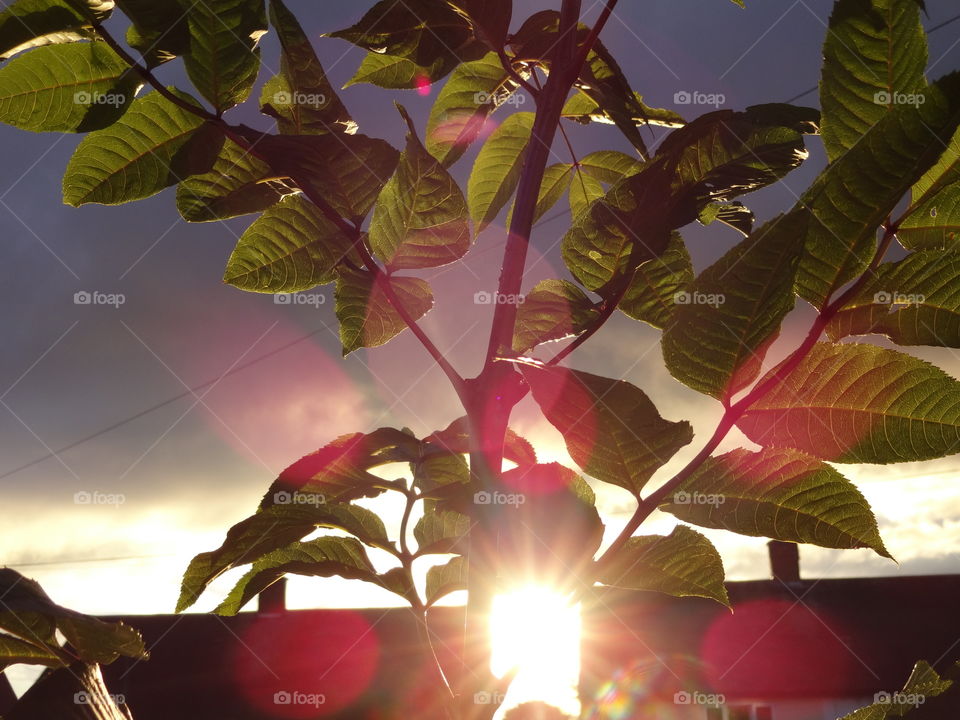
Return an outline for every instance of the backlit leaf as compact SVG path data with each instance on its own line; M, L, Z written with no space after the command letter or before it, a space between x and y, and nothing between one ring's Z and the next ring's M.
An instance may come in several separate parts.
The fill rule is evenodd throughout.
M632 280L618 306L620 310L630 317L647 323L661 330L668 324L677 306L676 301L678 293L685 291L694 278L692 263L682 238L679 233L674 232L665 252L659 257L651 259L641 264L636 270Z
M523 112L510 115L488 138L479 153L469 177L467 195L471 215L478 235L494 219L511 198L519 182L526 148L531 135L534 113Z
M73 3L68 0L17 0L9 4L0 14L0 59L7 59L24 50L49 44L69 43L89 38L92 34L90 18L82 9L83 4ZM96 19L106 19L113 7L113 2L97 2L102 11L93 14Z
M523 353L542 343L579 334L600 314L592 301L574 284L561 280L543 280L524 296L524 302L518 306L513 345L514 352Z
M375 347L386 343L408 327L390 303L383 283L389 282L394 294L413 319L418 319L432 308L433 296L428 284L419 278L398 277L388 280L383 276L377 282L368 274L343 269L338 274L336 288L336 304L335 311L340 324L340 335L344 356L362 347Z

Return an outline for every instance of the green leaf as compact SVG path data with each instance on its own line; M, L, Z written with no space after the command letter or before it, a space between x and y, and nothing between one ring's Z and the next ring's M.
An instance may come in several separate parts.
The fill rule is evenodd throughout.
M753 229L753 224L755 217L751 210L738 201L730 203L716 203L709 205L699 214L698 221L705 226L717 221L721 222L736 230L744 236L749 236Z
M447 510L425 510L424 514L414 527L413 533L418 546L417 555L434 554L463 553L462 543L467 536L471 527L470 518L458 512Z
M304 290L335 281L338 264L351 253L351 246L340 230L311 203L301 195L285 197L282 202L271 207L244 232L228 261L223 281L246 291L272 293L290 293Z
M277 32L281 47L281 71L265 84L261 97L261 111L276 118L280 132L286 134L320 134L328 132L355 132L357 126L330 83L309 40L296 18L280 0L270 0L270 21Z
M603 197L605 193L603 186L600 181L583 172L577 172L572 179L569 191L569 201L572 218L576 219L596 201Z
M575 168L572 164L558 163L545 168L538 195L538 199L534 209L533 222L537 222L541 217L557 203L569 187L576 173ZM506 227L510 227L514 208L512 204L506 220Z
M953 251L931 251L916 252L897 262L881 264L860 290L829 323L826 329L831 338L835 340L850 335L885 334L897 345L925 345L960 348L960 253Z
M652 402L640 389L629 383L559 367L542 367L524 366L520 369L531 389L534 398L546 417L562 434L571 457L589 475L624 488L637 495L655 471L692 440L692 428L686 421L674 422L663 419Z
M673 316L664 333L662 347L666 367L674 378L698 391L725 401L750 384L759 374L767 348L777 339L782 320L794 307L793 285L803 240L791 215L775 218L729 251L700 275L688 288L675 295Z
M512 196L519 181L526 149L532 130L535 113L522 112L513 114L506 118L488 138L480 151L469 176L467 196L471 214L477 234L493 221Z
M250 571L244 575L219 606L214 610L215 614L230 616L237 614L250 600L287 573L309 576L329 577L334 576L364 580L378 584L376 573L362 544L353 538L335 537L322 537L308 542L295 542L285 547L271 552L254 562Z
M395 462L411 462L420 457L421 442L406 432L390 428L380 428L370 433L354 433L341 436L315 452L305 456L285 469L267 491L259 506L263 510L289 500L295 494L322 497L326 503L343 503L364 497L376 497L386 490L397 489L396 482L384 480L369 472L372 468Z
M767 447L791 447L831 462L886 463L932 459L960 452L960 383L929 363L899 352L864 344L842 344L817 343L786 379L778 382L740 417L736 424L752 441Z
M405 58L370 51L364 58L353 77L345 84L344 89L356 84L369 83L386 89L414 89L426 86L432 83L431 75L436 74L439 78L449 73L451 68L445 63L438 68L420 66ZM456 61L451 61L448 65L454 65Z
M439 92L430 112L427 126L425 143L427 150L446 167L452 165L479 136L489 114L505 103L520 104L526 101L526 95L515 93L517 86L504 69L496 53L489 53L481 59L459 65L452 73Z
M271 171L269 167L250 152L228 139L223 144L211 170L205 174L191 176L178 185L176 198L177 208L183 218L190 222L209 222L262 211L276 204L285 195L291 193L291 189Z
M686 522L703 527L723 529L744 535L767 537L787 542L804 543L839 549L870 548L883 557L891 558L880 537L876 519L867 501L855 486L832 467L803 453L788 449L766 448L756 453L740 449L706 460L659 508Z
M899 105L885 115L841 158L832 163L804 195L799 203L807 212L807 239L797 278L796 293L821 309L832 293L864 270L875 252L877 229L893 210L906 192L936 161L960 122L960 74L954 74L939 81L924 94L924 102L918 106Z
M4 598L0 610L0 630L34 643L39 643L50 651L62 649L54 634L58 630L72 647L72 655L87 663L110 663L121 656L144 659L148 656L139 632L122 622L109 622L62 607L53 602L37 583L8 568L0 568L0 597ZM0 652L0 665L3 656Z
M633 278L618 306L623 313L637 320L645 322L658 329L663 329L669 323L677 306L675 300L678 293L686 290L695 277L690 257L680 233L674 232L665 252L659 257L651 259L641 264L634 273Z
M370 76L372 72L384 72L386 58L406 60L409 66L394 72L394 82L409 74L407 87L415 87L424 80L434 82L447 74L461 61L473 60L483 56L487 50L474 37L469 22L446 3L432 0L407 0L402 3L380 0L353 26L328 35L343 39L371 51L351 83L360 82L359 75ZM375 67L364 67L369 59Z
M960 228L960 130L957 130L939 159L917 182L912 188L910 205L899 224L897 238L907 249L930 248L956 248Z
M126 112L141 84L140 78L131 73L127 64L102 42L41 47L0 67L0 121L29 131L87 132L104 128L114 123Z
M173 104L155 91L133 102L128 112L113 126L90 134L79 144L66 169L63 183L65 203L76 207L86 203L119 204L149 197L191 175L207 172L212 167L223 141L222 135L211 126L205 127L202 119ZM182 98L192 101L187 95L179 94Z
M385 344L408 327L390 303L384 283L390 282L389 287L413 320L419 319L433 307L433 296L428 284L419 278L397 277L387 280L382 274L376 282L371 275L343 269L338 273L335 296L336 300L335 312L340 324L340 336L344 356L362 347L375 347Z
M467 18L476 29L478 37L495 50L503 48L506 41L512 15L512 0L449 0L449 4L462 15Z
M213 580L232 568L256 562L265 555L281 549L303 538L319 527L339 529L350 533L368 545L381 548L394 548L378 515L365 508L345 503L326 503L324 494L280 491L280 499L288 502L270 506L247 518L231 527L222 545L214 551L202 553L193 558L184 574L176 612L181 612L195 603L205 589Z
M249 96L258 75L260 64L260 51L258 44L260 37L268 31L264 0L206 0L190 5L187 11L190 34L190 49L184 59L187 73L197 90L221 113L242 102Z
M577 335L589 326L600 315L592 301L574 284L561 280L545 280L538 283L530 292L525 294L523 303L518 306L513 341L513 350L518 353L524 353L542 343Z
M18 664L42 665L50 667L63 667L64 663L57 655L45 647L33 643L37 641L29 642L7 635L0 633L0 672L11 665Z
M916 663L903 689L893 693L877 693L875 697L879 701L844 716L841 720L885 720L892 717L924 718L933 720L947 709L943 707L930 707L927 702L942 695L956 685L955 681L943 678L924 660Z
M579 160L579 167L582 172L607 184L614 184L625 178L635 174L643 168L644 163L637 158L618 151L603 150L590 153Z
M672 110L648 107L644 102L641 95L634 92L632 101L628 101L628 107L633 111L630 119L635 126L646 125L673 128L685 126L685 120L678 114ZM583 124L594 122L606 124L616 124L610 114L604 111L598 103L588 95L581 91L572 96L565 104L562 111L562 117L570 119Z
M190 30L185 6L178 0L118 0L117 4L132 23L127 33L127 43L141 53L148 66L154 66L186 54L190 48Z
M448 264L463 256L469 249L471 240L466 201L456 181L422 145L407 111L399 106L408 127L407 144L394 174L384 187L378 198L369 229L371 249L391 270L429 268Z
M257 141L257 149L266 158L277 175L291 178L297 186L317 197L323 198L340 216L358 223L365 217L397 166L399 152L384 141L359 134L330 133L323 135L280 136L264 135Z
M452 453L465 454L470 452L469 439L470 441L469 422L468 417L464 416L455 420L445 429L433 433L424 439L424 443L432 443ZM504 458L520 465L537 464L536 452L531 444L508 427L506 434L504 448Z
M467 563L463 557L456 556L444 564L430 567L427 571L426 578L426 591L427 605L433 605L444 596L452 592L467 589Z
M51 44L69 43L91 38L91 17L100 20L105 19L113 8L113 2L92 3L100 8L98 12L90 12L90 16L76 7L80 3L74 3L69 0L17 0L8 5L0 14L0 59L6 59L31 48Z
M840 0L834 5L823 50L824 59L820 85L820 95L823 114L823 140L830 161L835 160L858 143L867 131L896 106L918 96L926 86L924 72L927 62L926 36L920 21L919 8L914 0Z
M729 601L724 582L724 570L720 555L707 538L685 526L678 526L667 536L639 536L630 538L613 559L610 565L600 573L599 582L606 585L638 590L655 591L679 597L693 596L711 599L729 607Z

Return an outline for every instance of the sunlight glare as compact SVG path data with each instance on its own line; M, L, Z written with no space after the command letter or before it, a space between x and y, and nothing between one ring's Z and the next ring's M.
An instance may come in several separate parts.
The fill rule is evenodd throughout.
M532 586L497 595L493 601L490 622L492 651L491 670L500 679L515 667L517 673L504 701L501 711L527 701L546 702L573 716L579 716L580 706L577 695L580 666L580 640L581 628L580 605L572 606L563 595L548 588Z

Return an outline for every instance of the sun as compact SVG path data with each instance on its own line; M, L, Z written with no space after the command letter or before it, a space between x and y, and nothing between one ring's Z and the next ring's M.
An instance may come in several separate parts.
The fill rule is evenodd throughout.
M542 586L527 586L494 596L490 618L491 648L491 672L500 679L516 667L516 675L504 700L501 712L523 702L539 700L550 704L575 717L579 716L580 708L577 694L580 666L581 613L579 605L572 605L563 594Z

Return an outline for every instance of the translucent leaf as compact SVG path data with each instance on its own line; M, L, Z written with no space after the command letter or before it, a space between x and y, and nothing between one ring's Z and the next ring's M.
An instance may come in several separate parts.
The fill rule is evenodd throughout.
M434 554L463 553L464 549L462 545L463 541L468 535L471 525L470 518L458 512L447 510L425 510L424 514L414 527L413 533L418 546L417 555Z
M891 558L880 537L876 519L867 501L855 486L829 465L795 450L767 448L756 453L740 449L706 460L659 508L686 522L703 527L723 529L744 535L768 537L778 540L840 549L871 548L881 556Z
M111 127L89 134L78 146L66 169L63 183L65 203L77 207L86 203L119 204L148 197L193 175L209 171L223 142L219 131L204 127L204 120L173 104L155 91L133 102L127 113Z
M336 280L336 267L351 251L351 246L340 230L313 205L301 195L287 197L280 203L270 208L243 233L229 259L223 281L246 291L273 293L290 293L312 288Z
M378 198L369 230L372 251L391 269L431 268L447 264L463 256L470 247L471 238L466 201L456 181L421 144L409 115L401 106L401 112L408 125L407 144L394 174L384 187Z
M673 317L664 334L662 346L665 363L672 376L693 389L720 399L730 398L752 382L759 374L767 348L778 337L781 322L794 306L793 284L804 238L789 214L773 219L729 251L700 275L688 288L675 294Z
M939 160L918 180L911 190L911 202L899 225L897 239L908 249L926 248L956 248L960 223L960 129L954 134Z
M188 53L190 48L190 31L185 7L177 0L118 0L117 4L126 16L133 22L127 33L127 43L141 53L149 66L157 65Z
M306 542L297 542L269 553L253 563L251 570L243 576L214 612L220 615L235 615L253 598L287 573L324 577L339 576L349 579L359 579L379 584L376 573L362 545L354 538L334 537L324 537Z
M7 59L24 50L50 44L68 43L90 38L92 34L90 18L76 5L87 5L63 0L17 0L8 5L0 14L0 59ZM97 19L105 19L113 8L113 2L98 2L99 11L91 14Z
M224 142L210 172L189 177L179 184L176 198L177 208L183 218L190 222L209 222L262 211L274 205L291 190L269 167L250 152L228 139Z
M542 343L576 335L585 329L600 315L594 304L576 285L562 280L545 280L540 282L529 292L524 295L524 302L518 306L513 342L513 350L518 353L524 353Z
M630 317L647 323L662 330L669 322L677 306L676 301L678 293L685 291L694 278L692 263L683 240L679 233L674 232L665 252L659 257L651 259L641 264L636 270L632 280L618 306L620 310Z
M61 667L65 665L57 655L45 647L13 637L0 633L0 672L10 665L19 664L44 665L50 667Z
M938 717L939 713L950 712L953 708L936 707L935 703L929 702L956 686L955 681L942 678L925 660L917 662L902 690L893 693L883 692L874 695L877 702L844 716L841 720L886 720L886 718L905 717L932 720Z
M408 327L390 303L382 283L388 282L400 302L414 320L418 319L432 308L433 296L428 284L419 278L397 277L388 280L382 276L380 281L376 281L368 274L342 269L337 276L335 312L340 323L340 336L344 356L362 347L372 347L383 345Z
M906 354L870 345L818 343L790 374L751 406L737 421L737 426L753 441L766 447L791 447L831 462L886 463L932 459L960 452L960 383L935 366Z
M585 172L576 172L571 182L569 193L569 200L571 217L576 219L596 201L603 197L605 192L602 183Z
M126 112L141 84L139 77L130 72L127 64L102 42L41 47L0 67L0 121L22 129L34 131L87 132L104 128L114 123Z
M536 204L534 210L533 222L536 222L557 203L569 187L576 173L575 167L570 164L558 163L545 168ZM515 206L511 205L506 221L506 227L510 227Z
M606 124L615 124L611 115L604 111L598 103L582 91L572 96L564 106L562 113L563 117L585 124L591 122L596 122ZM634 92L634 100L630 105L634 112L630 120L636 125L647 125L673 128L682 127L686 121L678 114L672 110L648 107L644 102L641 95ZM639 108L643 113L635 112Z
M627 177L635 174L643 168L644 163L637 158L618 151L606 150L591 152L580 159L578 165L582 172L607 184L614 184Z
M380 517L367 509L359 506L334 502L327 503L325 496L319 493L288 492L281 499L287 502L270 506L247 518L231 527L222 545L214 551L202 553L192 559L184 574L176 611L181 612L195 603L205 589L213 580L232 568L256 562L267 554L283 548L303 538L319 527L339 529L348 532L372 547L393 548Z
M826 329L832 340L850 335L884 334L898 345L925 345L960 348L960 253L953 251L918 251L897 262L881 264L861 289L830 322Z
M470 211L477 235L493 221L512 196L519 182L526 148L531 134L535 113L522 112L510 115L488 138L479 153L470 174L467 194Z
M856 0L841 0L834 5L823 50L824 59L820 85L820 94L823 117L822 133L829 160L834 160L855 145L867 131L896 106L919 96L926 86L924 72L927 62L927 44L916 0L877 0L867 3Z
M426 575L426 596L428 605L432 605L444 596L452 592L467 589L467 563L463 557L456 556L444 564L434 566L429 568Z
M639 536L630 538L599 577L601 584L638 590L655 591L679 597L693 596L709 598L729 607L729 601L724 583L724 570L720 555L707 538L685 526L678 526L667 536Z
M280 0L270 0L270 21L277 32L281 47L281 72L265 84L261 97L261 110L277 119L278 129L285 134L304 134L334 132L355 132L357 126L330 83L309 40L295 17Z
M686 421L674 422L663 419L652 402L640 389L629 383L559 367L541 367L523 366L521 370L538 404L546 417L562 434L571 457L587 474L638 494L650 476L682 447L693 439L692 427Z
M190 34L190 48L184 59L187 72L196 89L221 113L242 102L249 96L258 75L260 64L260 51L258 44L260 37L268 31L264 0L208 0L190 5L187 12Z
M432 443L450 452L464 454L470 452L469 441L469 419L465 416L455 420L445 429L433 433L424 439L424 443ZM506 433L504 449L504 455L506 459L521 465L535 464L537 460L536 452L531 444L512 430L508 428Z

